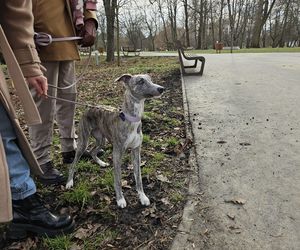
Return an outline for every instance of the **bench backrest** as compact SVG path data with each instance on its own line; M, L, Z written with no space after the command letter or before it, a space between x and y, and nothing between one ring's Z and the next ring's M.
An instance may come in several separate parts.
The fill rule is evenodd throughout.
M133 47L126 46L122 46L121 49L122 51L127 52L137 52L142 50L140 49L136 49Z

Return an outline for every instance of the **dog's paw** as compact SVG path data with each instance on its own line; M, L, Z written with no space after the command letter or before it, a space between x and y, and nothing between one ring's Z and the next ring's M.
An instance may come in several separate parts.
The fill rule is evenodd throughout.
M119 200L117 202L118 207L123 208L125 208L127 204L126 205L126 201L124 197Z
M143 206L149 206L150 205L150 201L148 197L143 193L140 193L139 195L140 201Z
M66 185L66 189L68 189L72 188L74 183L73 184L73 179L72 179L68 181Z
M99 159L97 159L96 162L100 167L105 167L109 166L109 164Z

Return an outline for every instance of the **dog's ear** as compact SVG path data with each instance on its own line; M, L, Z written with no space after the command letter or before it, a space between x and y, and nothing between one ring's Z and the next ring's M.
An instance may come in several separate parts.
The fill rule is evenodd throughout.
M115 82L121 82L128 83L132 77L132 75L128 74L123 74L123 75L115 80Z

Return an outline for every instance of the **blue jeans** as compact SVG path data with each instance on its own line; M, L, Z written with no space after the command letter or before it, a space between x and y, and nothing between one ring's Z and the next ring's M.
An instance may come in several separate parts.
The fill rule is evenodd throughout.
M33 180L30 176L30 169L28 163L24 157L18 145L15 131L6 111L0 102L0 132L2 139L7 160L8 168L9 168L10 184L12 195L12 200L18 200L23 199L35 193L36 191L36 186Z

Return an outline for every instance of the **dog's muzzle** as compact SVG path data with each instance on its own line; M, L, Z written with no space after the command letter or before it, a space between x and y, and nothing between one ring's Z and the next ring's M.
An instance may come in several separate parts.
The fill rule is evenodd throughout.
M159 87L158 86L157 91L161 94L164 92L165 88L161 87Z

